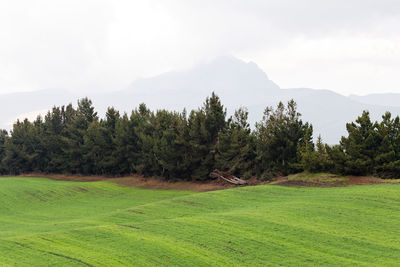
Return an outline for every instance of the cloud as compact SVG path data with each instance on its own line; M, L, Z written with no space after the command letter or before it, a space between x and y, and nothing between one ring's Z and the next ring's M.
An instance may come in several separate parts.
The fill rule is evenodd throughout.
M0 46L0 70L2 74L0 78L1 87L5 90L29 90L55 86L72 86L77 85L87 79L87 73L97 62L102 56L107 39L106 28L110 20L106 5L100 1L40 1L6 1L0 10L0 31L2 35Z
M110 0L64 1L40 0L36 1L4 0L0 9L0 92L5 92L51 88L65 88L76 91L115 90L123 88L137 78L155 75L162 72L186 68L200 61L205 61L222 54L232 54L258 63L282 87L306 86L333 89L346 93L377 91L380 84L385 86L385 90L400 91L400 80L394 70L399 67L398 29L400 25L400 2L392 0L346 0L329 1L307 0L296 1L288 0L206 0L202 1L162 0L137 1L125 0L114 1ZM374 77L375 82L368 82L365 74Z

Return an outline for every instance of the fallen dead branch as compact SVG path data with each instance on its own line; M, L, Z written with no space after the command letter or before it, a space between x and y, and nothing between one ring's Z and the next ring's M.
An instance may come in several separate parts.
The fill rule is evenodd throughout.
M220 179L232 184L239 185L244 185L248 183L246 181L236 177L227 173L224 173L216 169L212 172L210 173L210 177Z

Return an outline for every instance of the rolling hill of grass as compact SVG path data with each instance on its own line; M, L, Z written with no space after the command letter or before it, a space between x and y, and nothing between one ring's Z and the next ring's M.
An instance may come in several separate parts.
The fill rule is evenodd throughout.
M39 178L0 178L0 266L91 266L162 265L177 266L226 265L233 266L282 265L389 265L400 265L400 185L393 184L323 188L302 188L267 185L201 193L185 191L139 189L131 187L123 187L107 182L82 182L56 181Z

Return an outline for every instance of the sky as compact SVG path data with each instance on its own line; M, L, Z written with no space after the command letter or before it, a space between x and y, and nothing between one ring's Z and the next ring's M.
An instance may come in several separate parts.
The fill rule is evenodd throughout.
M142 1L128 0L0 0L0 94L45 89L66 89L74 92L111 91L123 89L138 78L149 77L165 72L186 69L221 55L231 55L257 64L268 74L269 78L283 88L305 87L319 89L329 89L345 95L393 92L400 93L400 0L214 0L193 1L189 0L150 0Z

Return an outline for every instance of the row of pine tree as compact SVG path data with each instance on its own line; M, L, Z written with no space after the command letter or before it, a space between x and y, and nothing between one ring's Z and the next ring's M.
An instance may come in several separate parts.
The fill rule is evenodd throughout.
M371 121L368 112L364 112L355 122L347 124L348 137L342 137L339 145L331 146L322 143L320 137L314 144L312 125L303 122L294 101L289 101L285 106L282 102L275 108L267 108L262 119L252 131L248 122L248 111L244 108L237 109L232 117L227 118L226 111L218 96L213 93L198 110L178 112L163 110L151 111L143 103L130 114L120 114L115 108L108 108L104 119L99 118L90 100L86 98L79 100L76 108L71 104L60 107L55 107L43 118L39 116L35 121L23 120L15 123L11 132L0 131L0 174L16 174L37 172L52 173L121 176L134 173L146 176L159 176L167 179L206 180L213 169L219 169L244 178L255 176L261 179L268 179L277 175L285 175L305 170L312 172L329 172L360 175L379 175L385 177L400 177L400 121L398 117L392 119L389 113L385 114L381 123Z
M388 112L383 115L381 122L372 122L368 111L364 111L354 122L346 124L348 134L347 137L342 137L338 145L330 146L323 144L319 137L315 145L311 142L299 149L301 157L301 165L304 170L312 172L328 172L353 175L372 175L384 178L400 178L400 120L399 116L394 117Z

